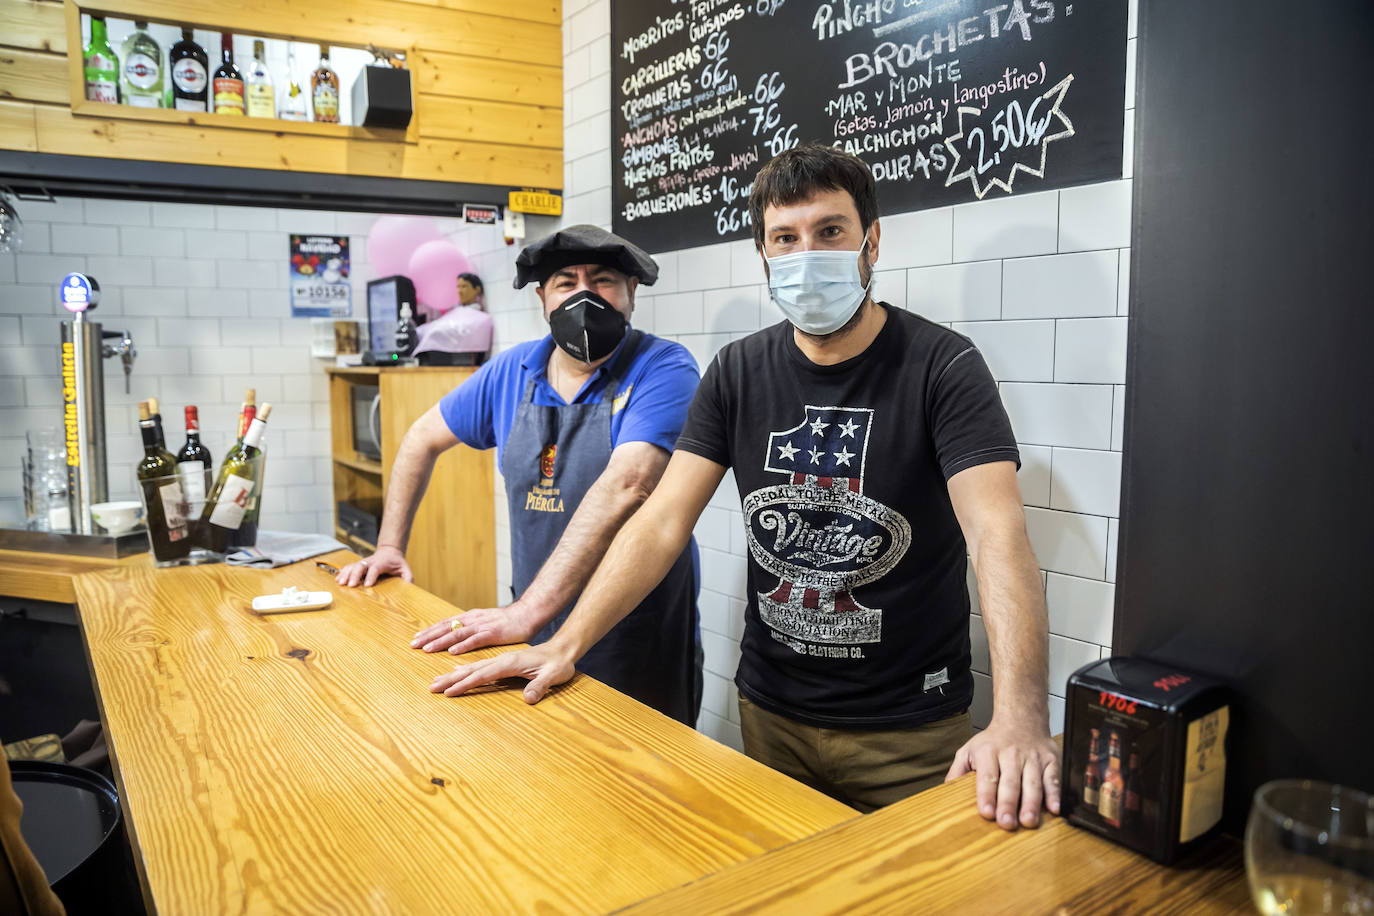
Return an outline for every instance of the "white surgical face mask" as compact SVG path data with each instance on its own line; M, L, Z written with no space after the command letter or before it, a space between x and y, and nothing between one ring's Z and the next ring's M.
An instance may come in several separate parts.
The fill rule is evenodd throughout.
M832 333L846 324L866 298L869 286L862 282L859 263L867 244L867 234L859 251L810 250L767 258L770 296L793 325L807 334L821 336Z

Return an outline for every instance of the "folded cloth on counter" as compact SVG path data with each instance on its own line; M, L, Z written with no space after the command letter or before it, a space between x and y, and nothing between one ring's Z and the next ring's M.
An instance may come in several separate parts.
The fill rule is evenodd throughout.
M346 548L344 544L327 535L259 530L255 547L242 548L227 555L225 562L230 565L269 568L279 567L322 554Z

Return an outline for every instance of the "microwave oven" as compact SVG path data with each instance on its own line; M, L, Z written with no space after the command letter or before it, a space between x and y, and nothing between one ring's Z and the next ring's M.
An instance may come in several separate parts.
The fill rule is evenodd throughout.
M353 449L359 454L380 461L382 456L381 443L380 393L378 385L351 385L351 420Z

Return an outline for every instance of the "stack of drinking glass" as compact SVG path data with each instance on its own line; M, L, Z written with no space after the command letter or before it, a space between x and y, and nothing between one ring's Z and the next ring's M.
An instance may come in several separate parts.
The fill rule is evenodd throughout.
M28 430L26 435L27 449L22 458L24 505L27 528L41 531L70 532L72 528L70 501L68 493L68 474L66 444L63 430L59 426Z

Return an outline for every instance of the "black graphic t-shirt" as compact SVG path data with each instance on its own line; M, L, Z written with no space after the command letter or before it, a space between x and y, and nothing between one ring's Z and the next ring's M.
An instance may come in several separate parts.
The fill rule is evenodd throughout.
M783 322L724 347L709 367L691 405L678 447L734 469L749 544L748 602L737 685L746 698L771 711L814 726L900 729L960 712L972 702L965 544L945 484L952 475L982 463L1019 459L1012 429L985 361L967 337L884 303L888 320L866 352L834 366L816 366L797 348L790 323Z

